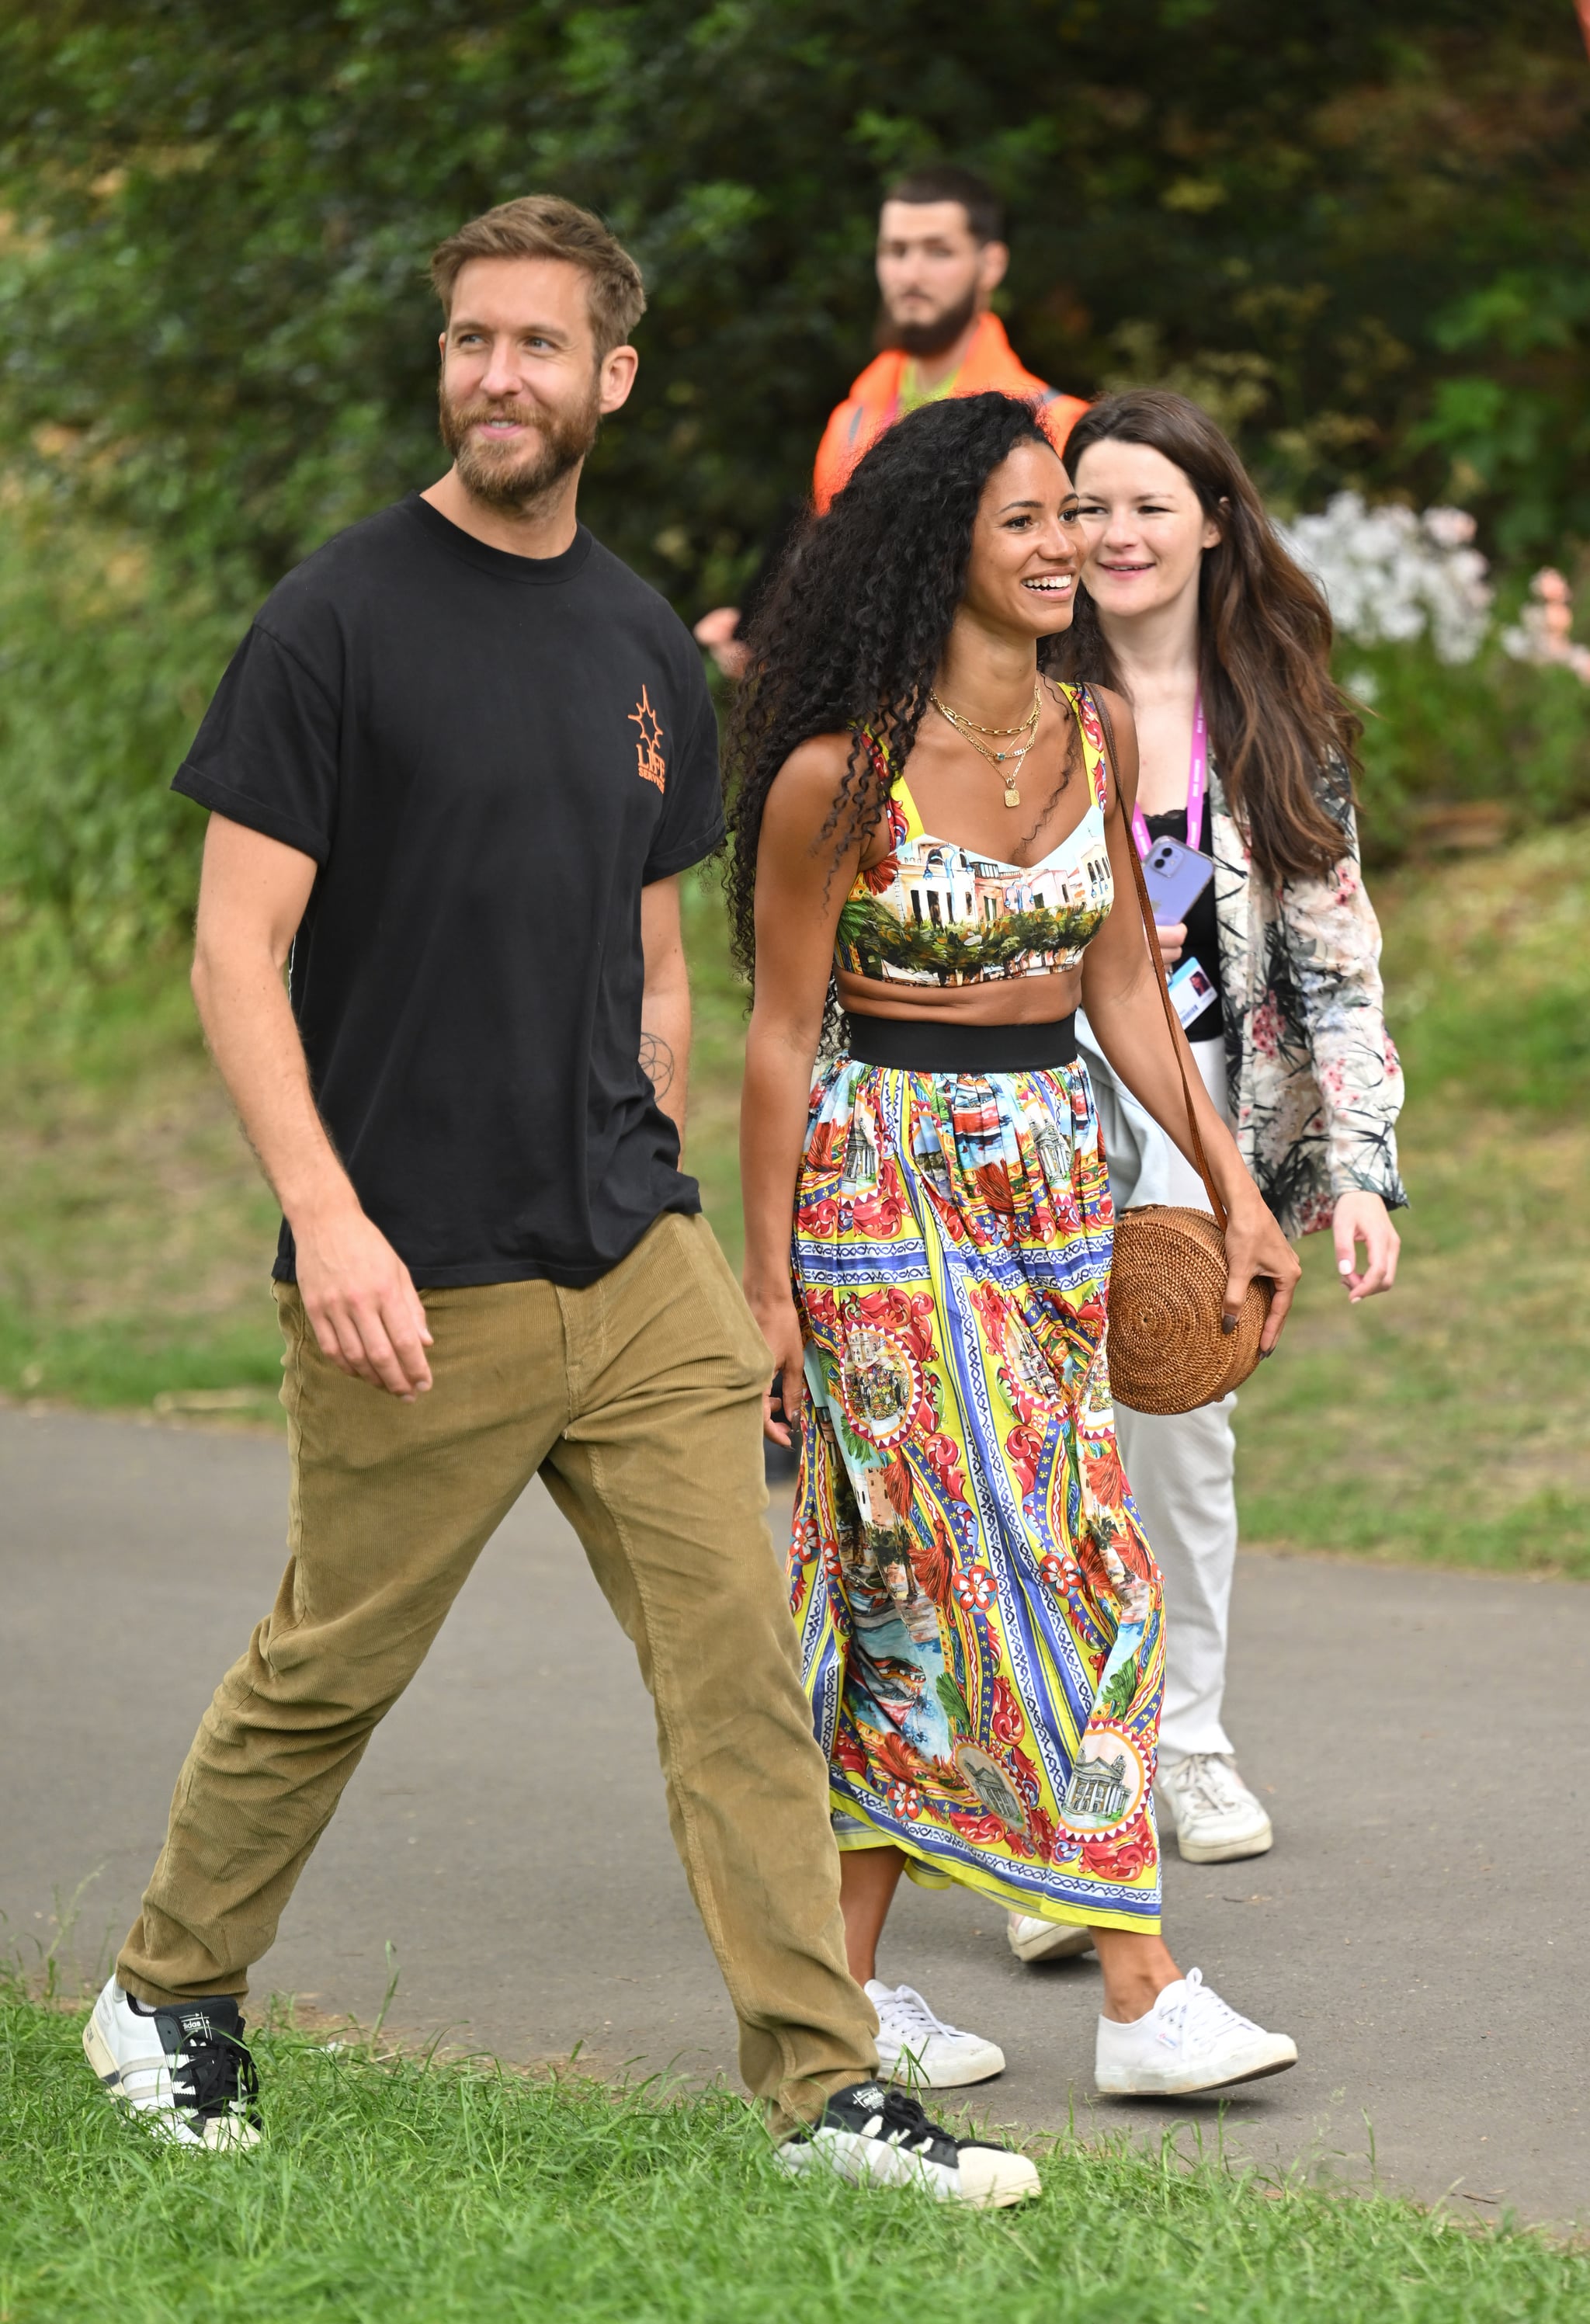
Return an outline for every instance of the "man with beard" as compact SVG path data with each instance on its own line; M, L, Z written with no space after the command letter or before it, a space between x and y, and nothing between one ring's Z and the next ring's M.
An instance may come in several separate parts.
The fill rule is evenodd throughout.
M1045 430L1060 453L1086 401L1052 389L1021 364L989 300L1009 265L1003 208L992 189L973 172L951 165L933 165L911 173L890 187L881 206L876 262L881 304L878 328L882 351L853 383L848 397L832 414L818 449L812 501L822 514L867 450L896 420L930 401L996 390L1034 401ZM744 666L740 609L721 606L701 617L694 632L729 676L738 677ZM767 579L799 512L791 510L747 595L751 603Z
M853 383L849 396L831 416L817 454L813 481L813 503L823 513L872 443L898 419L929 401L995 390L1034 401L1046 432L1059 452L1086 402L1051 388L1021 364L988 302L1009 266L1002 206L988 184L970 171L943 164L914 171L890 187L882 205L877 249L882 351Z
M911 2100L877 2087L876 2015L846 1970L823 1755L814 1742L764 1511L759 1440L769 1356L680 1167L689 1022L677 880L722 837L714 723L698 655L674 613L577 521L576 486L602 417L625 403L638 364L629 337L646 304L639 269L596 218L557 198L532 196L490 211L440 245L442 479L322 547L273 591L225 676L175 787L209 809L193 982L207 1039L284 1213L276 1264L291 1466L290 1562L274 1606L215 1694L175 1789L165 1846L84 2042L103 2088L166 2140L218 2150L260 2135L239 2000L374 1728L413 1676L484 1543L538 1472L577 1532L653 1692L672 1828L739 2017L741 2062L795 2171L825 2160L851 2176L918 2177L948 2200L1005 2203L1036 2188L1025 2159L948 2137Z

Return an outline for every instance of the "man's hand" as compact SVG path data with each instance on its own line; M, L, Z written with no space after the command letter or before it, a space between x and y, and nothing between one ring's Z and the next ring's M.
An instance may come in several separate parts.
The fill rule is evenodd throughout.
M192 989L209 1046L295 1237L300 1296L323 1354L341 1370L409 1402L432 1384L425 1350L431 1342L423 1308L405 1265L365 1213L319 1118L281 973L317 872L314 859L260 833L213 814L207 830L198 904Z
M1339 1276L1353 1305L1391 1287L1394 1284L1401 1242L1381 1196L1369 1191L1351 1191L1337 1197L1333 1213L1333 1236ZM1365 1264L1360 1271L1356 1264L1356 1247L1365 1246Z
M742 676L749 659L749 648L737 634L740 620L739 608L719 607L703 615L694 625L694 634L699 643L708 650L723 675L735 681Z
M781 1298L750 1299L749 1304L774 1359L774 1379L764 1398L764 1435L769 1441L787 1448L798 1422L804 1392L804 1340L794 1298L786 1293Z
M344 1371L409 1403L433 1385L426 1351L432 1341L423 1306L407 1268L386 1239L354 1201L302 1222L292 1220L299 1293L322 1354Z

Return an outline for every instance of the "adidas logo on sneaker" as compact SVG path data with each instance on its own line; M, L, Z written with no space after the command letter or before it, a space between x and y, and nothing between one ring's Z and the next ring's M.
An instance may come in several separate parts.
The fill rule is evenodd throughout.
M234 2150L253 2145L262 2133L255 2101L258 2078L244 2037L244 2021L235 2003L225 1997L198 2006L141 2005L121 1988L113 1975L100 1995L83 2034L84 2051L103 2090L157 2136L178 2144Z
M845 2088L828 2098L819 2120L786 2139L776 2151L779 2167L795 2174L825 2167L852 2183L872 2182L887 2187L914 2186L936 2199L979 2209L1005 2207L1039 2193L1038 2172L1025 2156L971 2140L960 2141L927 2117L920 2103L906 2092L868 2081Z

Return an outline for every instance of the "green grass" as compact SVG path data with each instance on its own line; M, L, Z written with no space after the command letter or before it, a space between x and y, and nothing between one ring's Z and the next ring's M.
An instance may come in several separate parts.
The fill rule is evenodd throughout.
M187 987L185 957L167 951L110 982L74 977L55 950L15 933L0 943L0 970L16 1001L0 1030L0 1393L117 1409L232 1389L248 1418L276 1421L280 1349L268 1286L278 1215L202 1046ZM745 1024L740 988L728 964L718 889L703 878L685 893L696 1014L687 1164L701 1178L704 1204L737 1267L741 1242L738 1181L738 1095Z
M1590 1576L1590 825L1540 833L1503 853L1377 879L1392 1017L1410 1072L1401 1147L1414 1207L1402 1216L1404 1265L1393 1294L1350 1311L1337 1283L1328 1237L1309 1239L1302 1293L1281 1353L1245 1390L1239 1417L1239 1483L1245 1539L1255 1545ZM0 1036L0 1392L112 1406L147 1406L156 1396L232 1389L257 1396L252 1413L273 1418L279 1347L266 1286L275 1215L198 1042L179 958L158 957L111 985L76 982L14 936L0 946L0 969L21 1001ZM685 895L696 1010L687 1165L700 1176L708 1214L736 1262L740 1246L735 1131L744 1026L741 995L727 963L720 898L703 881Z
M170 1392L253 1388L267 1414L280 1375L268 1280L277 1215L201 1046L180 957L158 955L113 983L74 979L53 952L13 934L2 962L10 1001L0 1034L0 1390L98 1406L143 1406Z
M716 879L704 874L685 883L684 900L685 932L691 965L694 1027L685 1165L701 1184L703 1207L738 1272L744 1251L739 1176L739 1107L747 1020L745 991L729 961L723 899Z
M1247 1542L1481 1568L1590 1575L1590 831L1581 826L1544 834L1497 857L1380 883L1392 1018L1407 1063L1409 1093L1400 1144L1413 1206L1399 1219L1405 1244L1397 1288L1354 1311L1337 1283L1328 1237L1309 1239L1301 1296L1280 1352L1243 1391L1237 1481Z
M968 2218L912 2196L785 2181L747 2108L723 2093L684 2098L507 2074L487 2060L442 2066L356 2048L328 2053L317 2038L278 2029L259 2038L268 2143L248 2155L223 2158L158 2148L121 2120L94 2089L78 2048L81 2018L31 2004L14 1988L0 1997L0 2324L491 2324L517 2318L568 2324L760 2324L862 2315L910 2317L930 2324L1188 2324L1209 2317L1227 2324L1576 2324L1590 2302L1590 2260L1528 2232L1480 2228L1378 2195L1333 2196L1242 2174L1169 2139L1161 2152L1062 2141L1043 2153L1043 2198L1016 2212Z

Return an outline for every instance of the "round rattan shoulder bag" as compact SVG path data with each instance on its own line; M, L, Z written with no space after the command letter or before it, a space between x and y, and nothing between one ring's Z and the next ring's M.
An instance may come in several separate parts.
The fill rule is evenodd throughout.
M1217 1400L1240 1385L1254 1370L1273 1293L1269 1279L1256 1276L1249 1285L1235 1332L1221 1329L1227 1268L1225 1237L1228 1213L1208 1164L1190 1094L1186 1039L1170 999L1152 910L1134 840L1127 841L1139 910L1182 1085L1193 1155L1214 1216L1190 1206L1135 1204L1117 1218L1107 1308L1107 1352L1112 1396L1130 1409L1152 1415L1180 1414ZM1107 737L1109 766L1118 765L1111 722L1101 702L1089 694Z

